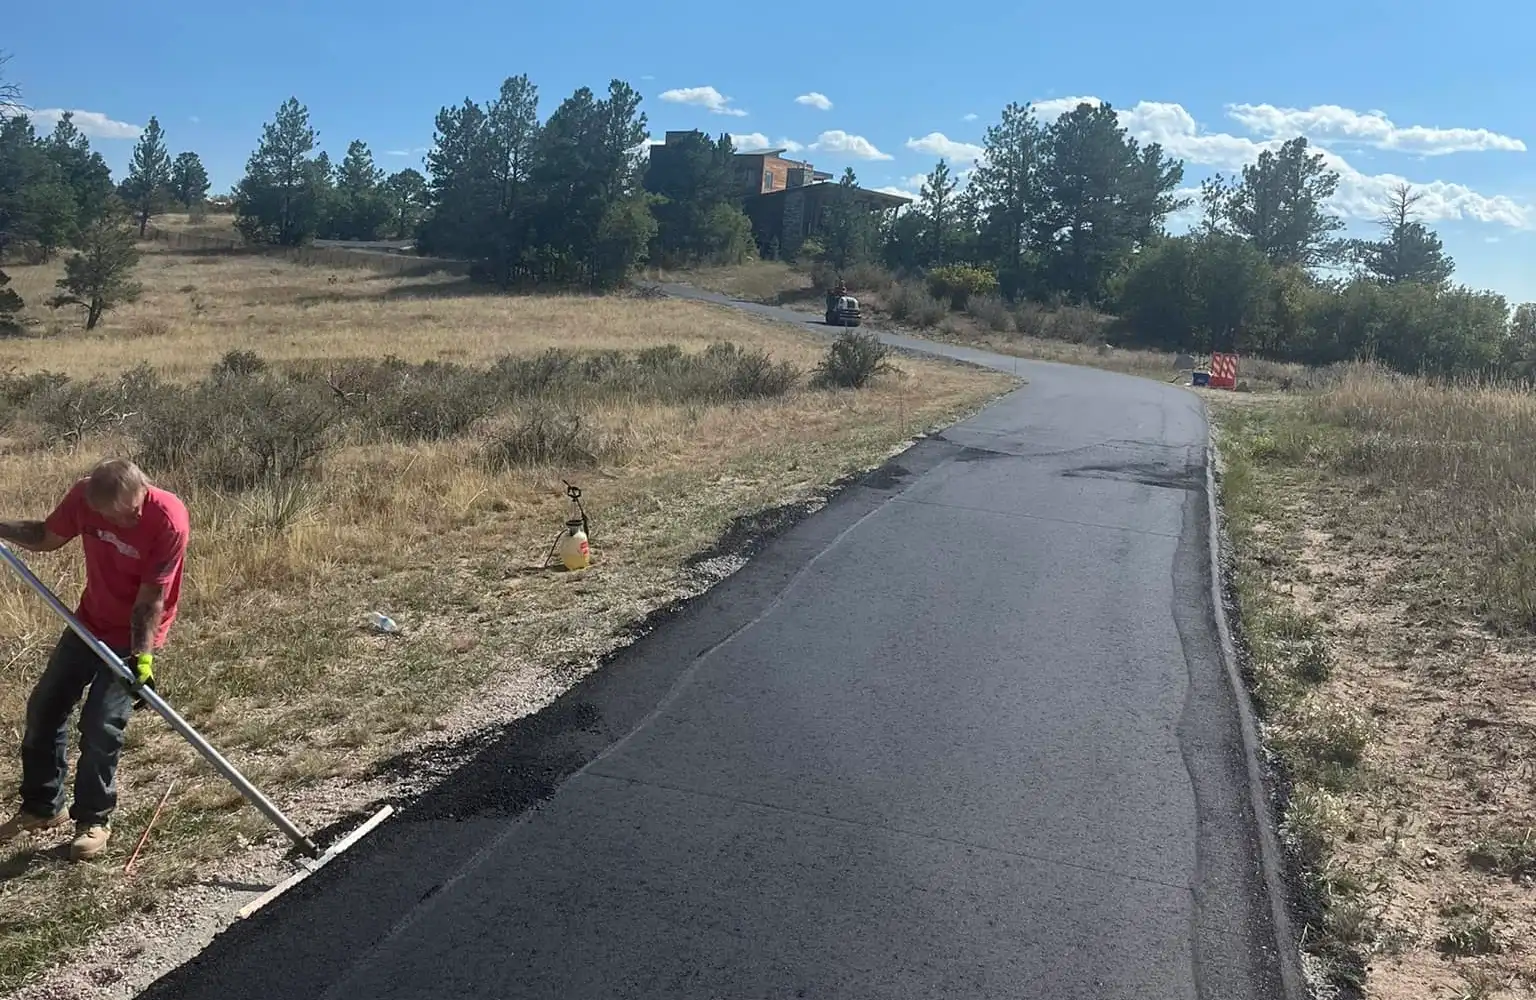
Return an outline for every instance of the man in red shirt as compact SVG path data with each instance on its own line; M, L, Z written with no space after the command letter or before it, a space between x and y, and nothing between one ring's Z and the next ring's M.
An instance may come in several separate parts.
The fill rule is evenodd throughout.
M0 539L34 552L53 551L80 536L86 564L86 583L77 613L81 623L135 671L138 683L133 688L120 678L71 630L65 629L29 699L22 751L22 810L0 828L0 844L23 833L63 826L67 761L67 720L85 693L80 722L80 752L70 813L77 830L69 851L72 860L94 859L106 846L117 798L115 776L126 728L141 686L153 683L153 654L162 647L177 613L189 527L187 508L177 496L154 486L134 463L117 459L104 461L74 485L46 521L0 522Z

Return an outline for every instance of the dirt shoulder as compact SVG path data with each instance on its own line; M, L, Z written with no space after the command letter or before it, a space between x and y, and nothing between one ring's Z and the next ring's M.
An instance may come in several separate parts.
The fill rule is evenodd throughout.
M1532 518L1518 498L1528 496L1530 404L1512 394L1432 388L1406 380L1359 374L1327 392L1295 399L1215 407L1225 465L1222 484L1253 689L1269 742L1292 779L1283 834L1301 879L1302 933L1314 980L1335 995L1400 1000L1429 997L1508 998L1536 996L1536 966L1530 950L1536 921L1536 647L1521 611L1530 578L1517 575L1534 555L1532 534L1499 534Z

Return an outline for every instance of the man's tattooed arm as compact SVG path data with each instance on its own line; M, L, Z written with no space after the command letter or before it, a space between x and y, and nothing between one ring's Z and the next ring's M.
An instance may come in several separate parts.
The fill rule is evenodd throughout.
M22 521L0 521L0 540L12 543L24 549L35 552L51 551L64 545L68 541L48 531L43 521L24 520Z
M155 584L146 584L141 587L131 613L131 652L135 654L152 652L152 644L165 610L165 586Z

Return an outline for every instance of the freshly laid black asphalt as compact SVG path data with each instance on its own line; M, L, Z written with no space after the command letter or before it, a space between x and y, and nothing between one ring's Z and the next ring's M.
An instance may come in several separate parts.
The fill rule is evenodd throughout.
M549 708L488 740L445 782L329 866L152 987L145 997L239 998L1039 998L1258 1000L1283 996L1236 706L1213 630L1205 470L1207 426L1196 396L1152 381L892 339L1020 373L1029 383L970 420L926 440L769 541L743 569L677 612Z

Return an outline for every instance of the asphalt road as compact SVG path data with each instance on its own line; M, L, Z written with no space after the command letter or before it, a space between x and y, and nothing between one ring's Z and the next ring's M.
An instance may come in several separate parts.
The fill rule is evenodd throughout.
M745 568L678 612L548 709L481 746L451 780L144 995L239 1000L243 998L1041 998L1256 1000L1283 995L1236 708L1213 631L1205 488L1206 419L1196 396L1152 381L953 349L952 353L1021 373L1029 384L968 421L924 442L767 542Z

